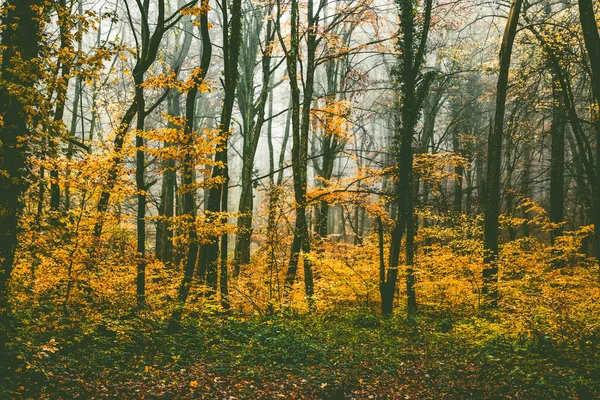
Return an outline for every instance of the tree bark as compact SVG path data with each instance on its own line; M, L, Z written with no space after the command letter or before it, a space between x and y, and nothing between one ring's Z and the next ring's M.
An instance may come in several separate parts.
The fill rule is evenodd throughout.
M578 0L580 16L586 50L589 58L591 69L592 92L594 96L597 108L600 104L600 36L594 10L594 6L592 0ZM600 264L600 144L600 116L598 110L593 115L594 121L593 121L596 134L596 167L595 180L592 184L594 195L594 216L595 238L595 247L596 259Z
M406 230L406 250L405 248L407 271L406 281L408 313L413 316L418 311L415 287L416 279L413 268L415 251L414 244L415 228L414 215L414 197L413 151L412 144L417 123L430 86L433 75L422 75L421 70L424 59L431 18L432 0L426 1L422 22L417 22L417 16L415 12L416 2L412 0L399 1L400 15L400 34L397 45L400 51L397 74L398 84L398 103L399 111L395 148L397 179L395 186L395 200L398 210L391 238L387 276L380 279L380 292L382 300L382 315L392 314L402 239ZM418 23L422 24L418 35Z
M137 118L136 127L136 174L135 172L137 195L137 222L136 226L137 240L137 262L136 295L138 308L145 304L145 278L146 262L145 257L146 223L145 219L146 207L145 161L145 155L144 148L145 142L143 136L143 132L145 128L145 119L146 115L145 106L145 100L142 86L143 81L143 77L136 77Z
M64 114L71 71L71 64L72 60L58 59L61 64L61 70L60 74L57 78L56 105L53 118L54 124L54 132L49 142L53 161L58 161L59 154L58 150L60 139L63 134L62 130ZM62 53L69 54L69 50L72 45L68 30L68 19L71 11L67 9L66 0L59 0L57 3L58 22L60 34L60 49ZM60 206L60 182L58 166L54 165L50 172L51 181L50 186L50 209L53 211L58 211Z
M484 214L484 263L482 292L491 307L496 305L498 296L498 220L500 209L500 178L502 155L502 147L505 109L507 94L511 56L523 0L513 0L506 26L500 51L500 70L497 85L497 91L494 124L488 139L487 175L486 184L486 200Z
M304 78L302 105L301 101L300 90L297 80L298 75L297 66L299 59L299 45L300 41L299 28L299 5L297 0L292 0L291 7L291 29L289 49L285 49L287 67L291 92L292 112L291 123L293 143L292 150L292 168L296 218L293 239L290 251L290 259L285 281L286 289L290 290L296 278L301 253L308 254L310 251L309 232L306 214L307 165L308 145L310 125L310 113L313 97L316 62L317 35L316 28L319 22L320 12L323 8L323 0L315 15L313 1L309 0L307 6L307 17L308 21L306 41L307 50L306 55L306 74ZM306 257L303 261L305 290L306 296L311 307L314 291L314 286L311 262ZM279 30L281 44L285 47L284 41Z
M274 32L272 28L272 22L269 18L267 22L266 32L267 50L263 52L261 63L262 67L262 84L257 107L254 106L254 79L250 78L254 75L254 63L252 59L256 57L260 32L262 25L257 23L257 30L253 33L254 47L248 51L255 54L248 55L246 62L244 95L246 95L243 103L245 107L240 104L240 109L243 109L245 132L244 136L241 185L242 189L238 209L240 216L238 220L236 241L234 253L234 276L239 275L241 265L249 263L250 259L253 213L253 185L252 174L254 167L254 162L260 136L265 120L265 110L272 82L271 56L269 51L274 37ZM255 17L262 19L262 13ZM238 90L238 98L243 94Z
M156 26L153 33L150 33L148 22L142 23L141 38L141 47L138 51L137 60L132 72L136 86L135 96L132 102L122 118L117 128L114 143L113 154L97 207L98 218L94 226L94 236L98 239L101 235L104 222L104 217L109 205L111 194L111 190L116 181L122 161L122 151L127 133L135 116L140 108L138 103L143 100L138 98L139 94L144 93L137 89L144 80L144 75L152 65L157 57L159 48L167 28L165 21L165 5L164 0L158 0L158 12ZM138 6L143 16L147 16L150 6L148 0L143 3L138 2Z
M1 35L1 41L3 48L0 83L0 116L2 120L0 127L0 213L0 286L0 367L11 362L5 349L10 334L8 294L8 285L12 274L15 251L17 247L17 226L19 217L23 207L20 197L27 188L26 178L27 172L26 166L29 140L33 134L33 129L30 123L31 116L27 109L31 106L29 96L34 89L40 69L36 62L41 38L40 18L43 0L7 0L7 12L3 20L3 29ZM14 90L15 87L22 90Z
M553 102L552 111L551 137L550 184L550 198L549 217L551 222L559 224L563 223L564 219L564 194L565 178L564 174L565 156L565 129L566 115L564 103L562 99L560 84L557 82L557 78L553 74L552 81ZM551 241L553 245L555 238L561 234L563 228L553 229L551 236Z
M224 23L223 28L223 52L225 60L224 69L224 88L225 94L218 128L222 141L214 159L221 164L214 167L212 173L212 179L221 179L223 183L210 187L206 209L209 218L215 221L220 218L222 223L226 223L226 218L220 217L216 214L222 211L224 188L229 184L228 179L226 165L228 161L228 141L230 134L232 114L237 84L238 74L237 68L242 35L241 0L233 0L231 7L232 12L230 20L228 16L228 4L224 1L221 8ZM206 281L209 296L217 293L219 274L219 258L227 260L228 248L219 248L219 235L211 235L207 243L201 247L200 271L206 271ZM221 278L226 271L221 271Z
M197 233L195 223L196 219L195 182L195 176L196 160L193 147L195 142L194 123L196 112L196 100L198 93L198 86L205 79L212 58L212 46L209 33L208 10L200 15L200 31L202 42L202 51L200 67L200 72L196 76L193 87L189 91L186 98L184 134L185 140L184 146L185 152L183 163L183 182L184 190L182 196L182 213L190 225L188 236L189 243L183 277L178 292L177 302L169 320L168 331L177 331L189 293L194 275L199 250ZM202 2L203 7L208 5L208 0Z

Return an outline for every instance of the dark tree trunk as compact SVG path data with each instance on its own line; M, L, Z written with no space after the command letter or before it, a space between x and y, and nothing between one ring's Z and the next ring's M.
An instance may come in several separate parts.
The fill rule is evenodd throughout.
M522 176L520 184L520 190L523 197L529 198L533 198L532 185L532 179L531 175L532 167L532 150L530 141L526 140L523 144L523 169ZM523 237L528 237L530 233L530 226L526 221L522 226L522 233ZM529 220L529 213L525 210L523 217Z
M134 98L121 120L116 131L112 160L110 164L97 207L98 216L94 228L94 236L97 238L101 236L104 222L104 217L109 205L111 194L111 190L115 183L118 176L123 156L122 152L126 135L136 114L141 108L137 104L144 99L138 99L138 95L143 91L136 90ZM142 24L141 37L141 49L138 49L139 53L137 60L132 72L137 88L144 80L144 75L156 60L159 48L166 30L165 21L165 5L164 0L158 0L158 13L155 31L151 34L149 30L148 24ZM140 11L143 15L148 15L149 4L139 2L137 6L146 8Z
M395 147L396 162L398 174L395 189L395 200L398 210L391 238L387 276L380 274L380 291L382 299L382 314L387 315L393 311L393 300L396 286L402 239L406 230L406 258L407 272L406 281L408 310L409 316L417 313L417 304L415 288L416 279L413 268L415 251L414 244L415 229L413 195L414 180L413 165L413 140L417 123L430 86L433 75L422 76L421 68L424 61L427 39L431 20L432 0L426 1L423 19L418 36L418 24L415 12L416 2L412 0L399 1L400 15L400 34L397 47L400 51L397 75L399 92L399 113ZM415 39L420 35L420 40Z
M591 211L593 221L595 220L594 207L592 206L596 200L595 180L598 178L594 167L592 150L583 128L576 110L573 92L570 81L566 77L558 56L552 43L551 43L535 29L535 25L530 24L530 29L541 43L543 48L549 59L552 70L553 83L558 86L553 90L553 94L561 97L553 101L558 105L560 102L564 108L564 118L568 118L571 127L568 139L573 159L574 166L577 170L575 177L577 184L578 193L585 193L582 197L586 205L586 209ZM561 111L553 107L553 113ZM564 128L561 127L563 136L564 142ZM555 128L553 115L553 131ZM552 167L556 167L554 162Z
M50 154L56 162L59 156L59 146L61 137L63 134L61 127L63 127L63 120L71 71L72 59L58 59L61 64L61 69L60 74L57 78L58 82L58 87L56 93L56 105L53 118L54 128L53 136L50 140ZM67 7L65 0L59 0L57 5L58 9L58 22L60 34L60 49L63 54L70 54L72 45L68 28L68 18L70 18L70 13ZM50 176L51 180L50 187L50 209L53 211L58 211L60 206L60 186L59 169L55 165L50 171ZM74 114L78 111L73 110Z
M508 129L505 135L506 137L505 141L506 145L505 159L506 167L506 177L505 190L500 192L504 194L505 202L505 214L510 215L514 215L515 207L515 194L513 190L513 175L515 167L515 161L516 155L512 155L516 152L514 148L515 144L512 139L512 133L510 129ZM517 229L513 226L509 224L508 229L509 239L512 241L516 239L517 235ZM514 121L513 118L518 109L518 105L515 105L513 112L509 121L509 126ZM502 205L502 199L500 199L500 205Z
M550 188L550 204L549 215L550 221L557 224L561 224L564 219L564 196L565 178L564 174L565 154L565 129L566 115L564 103L562 99L560 84L555 76L553 76L552 83L553 100L551 133ZM561 234L563 228L553 229L551 236L551 240L553 245L555 237Z
M493 130L491 130L488 140L487 175L486 184L486 198L484 214L484 264L482 293L491 306L497 305L498 290L497 286L498 282L498 220L500 209L500 178L502 155L502 147L505 109L507 94L509 74L513 45L517 30L518 22L523 0L514 0L511 7L505 30L500 52L500 69L497 86L496 106Z
M318 138L321 145L322 162L319 166L318 158L314 158L314 166L317 176L322 179L317 183L327 186L333 175L333 170L335 162L339 152L344 147L344 142L335 134L329 131L331 124L332 115L327 113L323 116L324 126L323 135ZM336 99L336 95L338 91L338 76L341 72L338 63L344 64L344 60L339 60L335 59L327 62L326 67L327 95L326 93L325 104L326 109L332 109ZM316 217L316 231L320 238L325 238L328 233L330 208L328 201L321 200L315 209ZM340 79L344 82L344 75ZM345 223L343 217L341 223Z
M456 212L462 212L463 182L464 168L461 164L457 164L454 168L455 175L453 194L453 210ZM457 130L454 130L452 137L453 149L454 153L458 156L463 156L462 152L461 147L459 134Z
M242 168L242 188L238 210L240 214L238 221L238 228L234 253L234 275L238 277L240 270L240 265L248 264L250 260L253 212L253 187L252 174L254 167L254 161L260 136L265 120L265 110L272 81L271 77L272 73L271 56L269 52L263 52L262 61L262 86L259 98L258 105L254 108L254 80L250 78L254 73L254 62L250 62L258 50L258 42L261 24L253 36L253 56L249 55L250 60L245 61L253 66L245 70L244 79L246 84L244 90L245 97L243 103L248 110L244 110L245 129ZM267 23L266 36L269 49L274 37L274 32L272 28L272 22L269 18ZM257 18L263 18L261 13ZM239 98L243 93L238 93Z
M158 221L156 237L156 255L158 259L166 263L173 262L173 231L170 227L174 215L175 199L176 174L175 167L175 160L171 158L167 158L163 163L162 183L159 210L159 216L165 218ZM172 89L169 94L168 103L169 115L176 117L181 115L180 104L180 98L181 94L177 89ZM169 121L169 128L175 128L173 123ZM165 142L164 147L170 147L171 143Z
M600 36L594 10L593 0L578 0L579 10L585 45L589 58L592 74L592 91L596 102L596 106L600 106ZM595 246L596 258L600 263L600 144L600 116L597 110L594 116L594 126L596 133L596 165L595 180L592 184L594 196L594 210Z
M145 257L146 223L145 217L146 209L145 159L143 132L145 128L145 119L146 115L145 106L145 101L142 84L143 82L143 76L135 77L137 105L136 142L136 171L135 175L136 179L137 199L137 264L136 295L138 307L142 307L145 302L145 279L146 261Z
M0 88L0 116L3 122L0 126L0 172L0 211L0 285L0 366L11 361L6 353L6 344L9 338L10 326L9 322L8 285L13 269L14 256L17 245L17 224L23 205L19 198L28 187L25 179L28 147L33 131L27 122L30 117L27 107L31 106L28 94L33 91L40 69L36 62L41 38L40 23L37 8L42 7L43 0L7 0L7 12L3 19L3 29L1 35L1 43L4 48L2 56ZM21 94L8 88L13 85L24 90Z
M202 41L202 51L200 67L200 72L196 76L193 87L187 94L185 108L184 142L183 177L183 183L185 190L182 195L182 207L181 214L185 216L190 226L188 236L189 243L183 278L178 291L177 302L169 321L168 330L173 331L177 330L182 316L184 307L190 291L199 251L198 240L195 224L196 217L195 182L195 175L196 161L193 148L195 141L194 123L196 111L196 100L198 93L198 86L205 79L211 61L212 51L212 46L209 33L208 12L204 12L200 17L200 30ZM207 6L207 0L203 0L202 6Z
M310 249L308 225L306 215L307 158L310 123L310 112L314 87L315 69L315 56L317 44L316 35L316 29L319 19L319 13L313 14L313 1L309 0L307 13L308 17L307 51L306 62L306 76L304 80L304 88L301 117L300 112L301 103L298 82L297 64L299 59L299 5L297 0L292 0L291 9L291 41L286 58L291 92L292 108L292 116L291 121L293 142L292 153L292 161L294 196L296 204L295 212L296 216L293 239L290 251L290 260L286 275L285 284L289 291L296 278L301 252L308 253ZM311 260L304 258L305 292L307 298L311 304L314 291Z
M75 141L76 138L77 125L79 116L78 114L82 96L82 78L77 75L75 83L75 91L72 106L72 115L70 127L70 138ZM70 176L71 172L69 168L66 172L65 180L64 199L64 210L69 211L71 207L70 190ZM73 143L69 142L66 154L67 160L71 161L73 157L74 151ZM81 143L85 145L85 132L82 127L81 138ZM82 0L79 0L79 13L83 15L83 9ZM82 42L79 40L78 50L82 52ZM91 154L91 142L88 148L88 154ZM81 110L81 114L83 117L83 110ZM80 25L79 29L81 29Z
M272 128L272 118L269 119L267 131L269 151L269 182L270 180L267 232L267 245L269 253L268 258L268 269L270 276L270 288L273 289L273 280L275 280L278 288L280 280L279 271L276 267L276 250L278 242L277 227L279 200L282 191L284 162L287 145L289 138L290 129L291 113L287 112L286 124L284 130L284 135L278 161L278 166L279 170L277 180L275 180L275 156L273 147ZM271 91L269 103L269 116L272 117L273 113L273 94ZM270 298L272 298L273 294L271 289ZM282 295L279 291L277 295Z
M227 255L228 245L228 235L224 234L221 238L220 272L220 278L219 282L220 288L220 299L221 305L224 310L228 310L230 307L228 285L228 259ZM223 187L221 211L227 214L228 210L228 185L224 185ZM228 167L226 164L224 174L227 183L229 180L229 174Z
M136 135L135 143L136 147L136 168L137 210L137 258L136 296L138 307L142 307L145 302L146 245L146 201L145 164L145 157L143 132L145 128L145 119L147 115L143 85L144 81L144 75L156 57L159 45L165 32L165 7L164 0L159 0L158 5L158 19L155 34L151 36L147 24L142 24L142 28L143 48L141 56L144 60L143 64L137 63L133 71L133 76L136 90L135 103L137 108ZM141 3L137 3L141 13L147 15L150 5L146 2L143 10ZM159 43L149 43L153 40Z
M170 263L174 261L173 256L173 245L172 241L174 234L173 229L171 229L174 215L175 199L175 191L177 175L176 170L176 160L171 157L167 157L162 163L163 168L160 201L158 212L161 219L157 221L155 255L158 259L166 263ZM183 24L183 29L185 32L182 42L176 42L176 50L171 63L170 68L177 76L188 53L192 43L193 38L192 31L193 25L189 18ZM167 98L168 116L175 117L181 117L181 107L180 103L181 93L178 89L173 88L169 92ZM168 121L168 128L173 129L177 128L173 121ZM170 147L174 144L166 142L162 145L166 148ZM179 8L185 4L183 0L179 0Z
M232 114L237 84L238 74L237 70L242 31L241 8L241 0L233 0L231 6L232 14L230 20L228 16L228 4L223 3L221 9L224 23L223 30L223 51L225 60L224 83L225 94L218 128L222 139L222 143L215 156L215 161L220 162L221 166L215 166L212 171L212 179L222 179L223 183L210 187L206 211L210 214L208 218L220 218L215 215L221 211L224 192L224 187L229 184L225 166L228 161L228 140L230 133ZM201 251L200 267L201 271L206 271L206 282L210 295L216 294L218 287L219 254L222 259L227 259L228 248L221 248L219 253L219 236L213 234L209 239L209 243L202 246Z

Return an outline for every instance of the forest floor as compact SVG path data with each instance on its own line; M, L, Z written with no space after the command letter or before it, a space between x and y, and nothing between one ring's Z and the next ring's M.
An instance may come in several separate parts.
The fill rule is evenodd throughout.
M85 399L102 398L189 399L196 398L219 399L439 399L510 398L546 399L593 399L600 395L599 338L577 338L569 344L556 342L546 337L515 337L499 313L454 317L423 313L417 318L394 317L383 319L366 310L354 309L310 316L288 313L265 318L216 317L188 318L180 332L166 335L162 323L135 316L115 319L93 327L81 328L65 326L62 332L49 332L13 347L20 361L0 382L0 398Z

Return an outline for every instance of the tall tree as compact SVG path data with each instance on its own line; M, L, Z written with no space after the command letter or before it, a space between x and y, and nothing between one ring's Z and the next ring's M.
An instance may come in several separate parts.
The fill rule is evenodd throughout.
M0 152L0 244L0 364L10 361L6 352L6 345L9 335L8 285L13 269L14 256L17 245L17 232L18 220L23 207L20 197L27 188L26 180L28 155L30 150L29 145L34 134L35 117L30 111L38 100L35 85L39 78L40 65L37 59L41 38L41 22L44 1L40 0L8 0L6 4L7 12L3 19L1 41L4 48L0 68Z
M595 176L596 180L592 183L594 191L594 216L595 238L595 246L596 258L600 263L600 144L600 112L597 107L600 107L600 36L596 19L594 7L592 0L579 0L578 4L585 45L590 62L591 72L592 91L596 104L596 110L593 115L594 121L593 121L596 134L596 167Z
M247 264L250 260L250 241L252 233L253 207L253 190L252 173L254 169L254 161L262 129L265 122L265 110L269 94L272 89L270 85L273 72L272 63L273 42L275 33L272 19L268 18L265 29L263 21L264 17L263 12L252 4L253 9L249 16L244 43L241 53L240 62L240 81L238 85L238 101L242 119L243 137L241 191L238 210L240 214L239 218L234 255L234 275L239 275L240 265ZM255 101L255 81L254 76L260 46L262 55L261 62L262 70L261 89L258 97ZM261 33L264 29L265 44L261 46ZM268 11L272 11L270 5Z
M483 277L484 283L482 291L491 306L496 306L498 291L497 287L498 277L498 220L500 209L500 179L502 156L502 147L504 127L504 121L511 57L523 0L513 0L510 10L501 45L499 60L499 73L497 85L496 104L493 128L490 132L488 139L488 149L484 220L484 264Z
M228 143L230 135L232 116L238 77L238 61L242 36L242 13L241 0L233 0L230 8L226 1L221 2L221 10L223 21L223 29L222 33L223 41L224 73L223 85L224 89L224 96L218 128L221 141L219 148L215 156L215 160L218 164L213 168L212 178L221 181L209 189L206 211L211 219L216 222L220 219L225 222L217 213L222 212L227 213L228 192L226 188L229 183L228 166ZM209 295L217 292L219 273L219 266L225 269L228 253L228 236L225 232L221 237L213 234L202 247L200 254L200 271L201 277L205 276L207 285L209 289ZM219 275L223 279L228 279L226 270ZM221 301L226 302L224 292ZM231 9L231 17L228 16Z
M164 262L173 262L173 234L172 217L174 216L175 200L175 191L177 175L176 172L176 160L169 156L163 163L162 183L161 188L160 203L158 209L159 216L164 217L158 220L156 236L156 245L155 252L158 259ZM182 25L183 34L179 33L175 33L172 58L170 61L169 69L177 76L187 56L191 46L193 37L193 26L191 18L187 17ZM171 119L168 123L168 128L176 129L173 119L181 116L181 91L177 88L171 88L168 93L167 102L168 113ZM172 143L167 141L164 144L165 149L171 147ZM179 7L184 6L184 0L179 0Z
M562 224L564 219L565 197L565 128L567 118L562 94L559 92L562 90L555 74L552 74L552 109L551 136L550 198L549 217L552 223ZM551 235L551 239L553 243L556 236L559 235L562 229L554 229Z
M67 100L67 93L71 76L71 70L73 62L73 42L70 30L71 20L71 11L66 0L58 0L55 4L56 12L57 10L60 41L60 47L58 65L61 65L60 72L56 78L56 90L55 107L53 119L53 137L49 138L49 142L51 151L51 155L55 162L57 159L60 139L63 135L64 127L63 120L65 108ZM59 170L55 165L50 172L51 179L50 202L50 209L56 212L60 206L60 197Z
M387 274L380 273L381 312L385 315L393 313L393 304L396 287L402 240L406 232L405 250L407 270L406 281L408 308L410 314L417 313L417 304L415 288L415 277L413 269L415 227L413 197L413 141L416 129L430 85L434 77L433 73L423 74L422 70L430 27L432 8L432 0L426 0L422 3L416 0L399 0L397 4L399 8L400 26L397 44L398 54L398 62L394 73L397 83L397 98L398 114L396 120L396 128L394 148L395 164L397 171L394 194L397 211L395 222L392 230Z
M141 127L148 110L154 108L156 104L152 105L146 109L144 99L140 97L144 94L142 86L145 80L145 74L156 61L161 43L166 32L180 21L187 12L196 4L198 0L192 0L169 16L165 16L165 0L158 0L157 6L158 11L153 32L150 28L151 26L149 18L150 8L150 0L136 1L141 17L141 29L139 35L133 24L133 18L129 19L132 31L137 48L135 64L132 71L135 88L135 93L132 101L129 105L116 128L112 158L97 206L98 217L94 227L94 236L100 237L103 227L105 214L108 209L111 196L111 190L117 178L123 158L123 149L127 133L138 111L144 111L138 123ZM139 190L145 186L139 176L135 179L138 187L138 202L145 205L145 190ZM146 163L141 159L145 156L137 152L136 157L136 166L141 167ZM136 147L144 141L137 134L136 139ZM144 223L144 218L138 218L138 224L140 228ZM129 15L131 15L128 3L124 2ZM140 106L140 102L144 102L144 107ZM139 173L143 174L143 167ZM159 101L163 100L162 96Z
M290 14L290 36L289 46L285 43L279 22L277 27L280 43L284 51L289 78L291 102L291 130L293 143L292 150L292 164L295 210L295 222L293 239L290 251L290 260L286 275L286 287L290 288L295 280L300 259L302 253L306 254L310 253L309 230L306 214L307 206L307 200L306 196L307 184L308 146L310 126L311 108L313 100L316 64L316 51L320 40L318 36L318 28L320 21L320 13L323 9L325 4L322 0L315 11L313 0L309 0L307 4L306 57L303 67L304 75L302 76L303 88L302 97L298 80L298 64L300 60L301 42L299 4L297 0L292 0ZM306 296L311 302L314 292L314 285L311 261L306 258L303 260L304 278ZM280 4L278 1L278 18L281 14Z
M209 12L208 0L203 0L200 17L200 30L202 49L200 66L192 77L192 86L187 94L185 105L184 146L183 170L182 177L183 182L182 207L182 213L190 225L188 236L189 243L185 262L184 273L178 292L177 302L170 318L168 328L171 331L177 330L189 294L197 263L199 247L195 223L196 219L196 202L195 195L196 191L195 178L196 160L194 147L195 141L194 122L196 114L196 101L199 91L199 86L204 82L210 66L212 55L212 45L209 33L208 11Z

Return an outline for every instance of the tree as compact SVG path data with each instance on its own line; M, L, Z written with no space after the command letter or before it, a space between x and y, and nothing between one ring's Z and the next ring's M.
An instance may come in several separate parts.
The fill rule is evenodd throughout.
M117 126L113 147L112 160L108 168L107 174L97 206L98 219L94 227L94 234L98 239L101 235L104 222L104 215L108 210L111 194L111 189L114 185L119 172L123 156L123 149L126 137L132 123L138 112L145 111L138 118L137 126L142 127L149 110L154 109L156 104L146 108L145 104L143 84L145 80L144 76L156 60L163 37L168 30L179 22L186 12L192 9L198 0L193 0L169 16L165 16L165 0L158 0L158 14L153 32L150 28L149 18L150 0L136 2L142 18L141 30L139 36L133 24L132 18L129 19L133 36L137 47L135 64L132 71L133 79L136 88L134 96ZM143 176L145 167L143 162L144 154L136 153L137 167L140 167L136 179L138 190L138 235L141 240L141 229L145 224L145 187ZM136 135L136 148L143 144L143 137ZM139 265L140 277L144 267L141 261ZM124 2L129 15L131 15L128 3ZM139 244L138 253L141 249L141 244ZM144 212L140 209L144 206ZM138 290L142 290L141 285Z
M511 57L523 0L513 0L501 45L499 60L499 72L496 95L496 104L493 129L491 129L488 139L488 149L486 187L486 199L484 215L484 261L485 267L483 271L484 284L482 291L491 306L496 305L498 293L497 288L498 276L498 220L500 209L500 178L502 154L502 146L504 126L504 118L506 103Z
M56 104L53 119L55 132L49 139L49 143L51 151L51 156L55 161L58 157L58 152L59 140L63 135L64 126L63 121L71 72L73 61L72 36L70 32L71 18L71 11L67 6L66 0L58 0L54 5L57 11L60 36L60 52L58 65L60 65L60 72L56 79ZM56 166L50 171L51 181L51 189L50 206L52 211L58 211L60 204L59 170Z
M175 200L175 189L177 181L176 166L176 160L169 156L163 163L162 183L161 187L160 202L158 209L159 216L165 218L158 220L157 226L155 252L158 259L164 262L173 262L173 228L171 221L174 216ZM169 69L175 73L175 79L178 75L188 54L193 40L193 26L191 18L187 17L182 25L183 34L176 34L174 38L173 52L170 59ZM167 99L168 107L167 113L172 118L168 123L168 128L177 129L177 127L172 120L181 116L181 107L180 103L182 91L178 88L170 88ZM167 141L164 144L165 149L171 147L172 143ZM183 0L179 0L179 8L184 5Z
M314 4L312 0L308 1L307 17L308 21L307 30L307 58L306 56L303 102L298 81L298 66L300 54L300 24L299 5L297 0L292 0L290 15L290 29L289 46L285 44L280 23L281 15L281 3L277 2L277 32L285 56L290 87L291 109L291 130L293 143L292 152L292 162L294 197L296 204L295 212L296 216L293 240L290 251L290 260L286 275L286 287L290 288L295 281L301 252L308 253L310 249L308 225L306 215L307 158L310 121L310 110L314 88L315 58L317 43L316 25L319 20L319 12L314 13ZM311 299L314 293L314 284L310 260L304 259L304 275L306 298Z
M191 86L187 94L185 105L184 141L183 146L184 150L183 169L183 191L182 195L183 199L182 213L189 224L187 257L185 261L184 274L178 290L177 302L169 320L168 330L173 331L177 330L191 287L197 262L199 249L198 236L196 229L196 185L194 181L197 158L194 147L195 140L194 123L196 112L196 100L200 87L204 82L210 66L212 55L212 45L209 33L208 13L209 9L208 1L204 0L200 9L200 32L202 44L201 62L200 66L190 78Z
M393 74L397 81L397 102L398 110L394 148L396 177L394 196L398 212L392 229L387 274L380 273L380 291L382 303L381 314L388 315L393 312L393 304L400 261L401 242L406 232L405 246L407 271L406 281L409 314L417 313L417 305L415 286L415 276L412 268L414 260L414 245L415 229L413 195L413 142L416 126L419 120L429 87L434 77L433 73L422 74L422 72L431 20L432 0L426 0L423 5L414 0L398 0L400 26L397 44L398 52L398 65ZM422 14L416 13L417 8L421 10Z
M594 211L595 243L596 259L600 262L600 180L600 144L600 113L596 107L600 107L600 36L594 10L593 4L591 0L579 0L578 3L581 23L585 45L589 59L591 70L592 93L595 100L596 111L594 112L593 121L596 134L596 163L595 180L592 184L594 195Z
M245 32L246 33L245 44L242 49L240 61L240 81L238 85L238 100L240 112L242 116L243 138L241 189L238 211L240 215L238 221L236 241L234 255L234 276L239 275L241 265L249 263L250 259L250 241L252 233L253 195L253 186L252 175L254 168L254 162L262 129L265 122L265 110L270 91L272 91L272 75L274 71L271 64L275 33L272 19L268 18L264 35L265 44L261 45L261 33L264 28L264 16L261 10L253 6ZM261 47L262 57L260 63L262 67L261 82L262 86L258 97L255 101L255 81L254 77L259 47ZM272 6L270 3L268 11L270 16Z
M215 156L215 160L218 164L212 169L212 179L221 181L209 189L206 211L210 221L225 223L228 218L220 216L220 212L227 213L229 177L228 166L228 143L230 135L232 116L238 77L238 61L242 36L242 13L241 0L234 0L231 4L231 17L229 17L229 5L224 1L221 5L221 11L223 18L223 36L224 76L223 84L224 90L224 96L218 128L221 141L219 148ZM217 293L219 278L221 278L222 305L227 306L226 292L227 284L228 234L224 233L220 235L210 235L202 246L200 253L200 276L205 279L209 290L209 296ZM221 275L217 273L221 267Z
M32 109L38 100L35 85L39 78L40 65L37 58L41 39L43 9L43 0L7 0L8 10L4 20L1 36L4 48L0 70L0 148L0 234L2 244L0 248L0 359L3 363L9 361L6 351L6 343L9 337L8 286L13 269L14 258L17 245L17 232L19 217L23 208L21 196L27 188L26 177L28 168L27 163L33 136L35 135L36 117Z
M290 257L285 280L286 289L290 289L295 282L301 259L303 264L305 295L311 304L314 293L314 282L311 259L301 256L309 254L311 249L309 227L307 216L308 202L307 196L308 174L308 155L311 127L312 106L314 102L317 66L357 51L350 48L340 51L324 52L324 56L319 57L320 46L331 51L324 43L334 32L336 27L355 18L354 22L361 19L368 9L369 3L351 3L331 18L324 14L328 2L321 0L317 4L312 0L307 1L306 18L301 18L298 0L292 0L290 4L290 28L288 36L284 34L281 24L283 10L281 1L277 2L276 30L285 58L290 88L290 123L292 140L291 159L295 208L295 217L293 239L290 249ZM300 30L305 26L305 32ZM305 42L305 49L301 44Z

